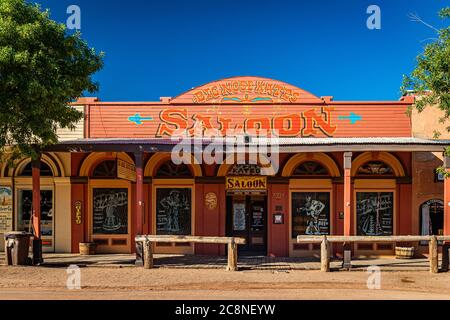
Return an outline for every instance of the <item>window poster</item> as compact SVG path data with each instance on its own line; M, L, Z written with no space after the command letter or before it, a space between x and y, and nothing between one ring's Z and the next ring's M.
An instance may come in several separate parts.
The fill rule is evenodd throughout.
M11 187L0 187L0 233L2 234L6 232L12 231L13 226L12 221L13 223L13 218L12 195L12 191Z
M318 235L329 234L330 204L330 192L292 192L292 238L295 238L299 235Z
M156 200L157 210L156 214L157 226L157 235L191 235L191 188L158 188L156 191Z
M245 231L246 229L246 206L245 202L234 202L233 205L233 230L236 231Z
M93 188L93 234L128 234L128 188Z
M357 192L357 229L358 235L376 236L389 235L393 235L393 192Z

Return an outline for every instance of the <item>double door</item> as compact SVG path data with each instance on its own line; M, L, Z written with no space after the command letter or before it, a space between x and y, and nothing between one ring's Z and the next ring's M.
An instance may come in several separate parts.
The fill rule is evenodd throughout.
M267 251L267 200L265 196L257 195L258 196L246 195L227 196L227 234L230 236L246 238L246 245L240 245L239 248L240 253L246 254L260 254L265 255Z

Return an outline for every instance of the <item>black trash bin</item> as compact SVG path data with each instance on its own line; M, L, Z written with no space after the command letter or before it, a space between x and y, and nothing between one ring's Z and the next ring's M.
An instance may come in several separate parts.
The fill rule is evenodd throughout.
M32 234L25 232L9 232L5 234L5 256L7 265L26 265L30 263L30 259L28 258L30 242L30 238Z

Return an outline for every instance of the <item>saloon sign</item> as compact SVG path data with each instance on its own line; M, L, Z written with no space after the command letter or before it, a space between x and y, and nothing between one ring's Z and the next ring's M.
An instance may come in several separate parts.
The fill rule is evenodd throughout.
M248 177L242 176L244 177L226 177L226 189L229 190L260 190L262 191L267 189L267 178L265 177L257 177L259 176L252 177Z
M226 116L198 113L189 113L188 108L172 108L161 110L160 117L161 122L157 130L156 137L186 135L191 137L197 135L230 136L234 136L246 133L250 134L286 137L296 137L300 136L305 137L315 136L320 133L332 137L338 127L331 120L332 107L321 107L319 108L311 108L303 112L277 115L273 117L265 116L251 117L245 118L243 122L236 122L230 117Z

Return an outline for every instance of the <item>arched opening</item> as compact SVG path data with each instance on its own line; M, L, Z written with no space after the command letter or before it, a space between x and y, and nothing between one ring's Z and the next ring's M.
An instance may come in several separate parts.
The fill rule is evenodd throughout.
M92 177L95 178L109 179L113 179L117 177L117 162L114 160L105 160L96 165L92 172Z
M439 199L431 199L421 204L419 213L420 229L420 235L443 235L444 219L444 202Z
M40 176L43 177L50 177L54 176L54 174L50 166L45 162L41 161L40 164ZM32 162L30 162L19 172L18 176L25 177L31 177L32 175Z

